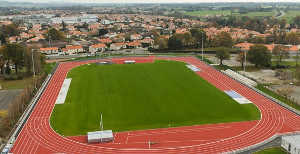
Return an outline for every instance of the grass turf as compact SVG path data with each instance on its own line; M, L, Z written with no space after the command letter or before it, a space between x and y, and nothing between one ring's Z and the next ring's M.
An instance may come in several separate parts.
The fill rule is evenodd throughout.
M273 147L275 148L271 148L265 149L255 153L256 154L287 154L287 152L285 152L282 148L278 147Z
M258 109L252 104L248 104L240 105L224 93L216 88L187 68L184 63L171 61L156 61L155 63L111 65L86 65L75 68L68 73L68 78L72 78L72 80L65 104L56 105L51 117L51 124L54 130L61 134L68 136L85 134L89 131L99 130L100 112L103 112L104 129L111 129L114 131L120 131L159 128L199 124L217 123L253 120L259 119L260 115Z

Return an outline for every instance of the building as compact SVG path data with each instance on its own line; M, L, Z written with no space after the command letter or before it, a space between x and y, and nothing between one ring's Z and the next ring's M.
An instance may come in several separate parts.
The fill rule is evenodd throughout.
M106 44L111 44L112 42L112 40L107 38L105 38L97 40L101 43Z
M101 52L106 51L104 50L108 47L104 44L102 43L98 44L95 44L89 47L89 52L93 54L95 54L97 52Z
M130 36L130 40L138 40L142 39L142 36L138 34L133 34L131 35Z
M40 48L40 52L44 54L58 54L59 50L57 47L49 47L47 48Z
M294 56L299 52L300 46L298 45L282 45L284 47L283 51L289 53L289 55ZM240 43L235 45L234 46L234 47L241 50L242 51L249 51L251 46L256 45L252 43ZM272 53L276 45L280 45L281 44L262 44L267 47L268 50Z
M84 50L82 46L80 45L67 45L65 49L64 47L62 50L64 53L65 54L71 55L76 54L82 52L84 52Z
M126 43L120 42L122 43L112 43L110 46L110 50L118 50L126 48Z
M300 154L300 135L295 135L293 136L283 136L282 138L281 147L282 147L287 151L292 154Z
M127 48L132 49L134 49L142 47L141 43L136 41L135 42L131 42L127 43Z

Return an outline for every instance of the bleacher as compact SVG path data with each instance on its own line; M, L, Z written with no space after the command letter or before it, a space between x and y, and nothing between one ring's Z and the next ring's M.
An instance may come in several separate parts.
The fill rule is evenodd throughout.
M256 85L257 87L257 83L254 81L240 74L229 69L228 69L224 71L222 71L222 72L236 80L249 86L255 87Z

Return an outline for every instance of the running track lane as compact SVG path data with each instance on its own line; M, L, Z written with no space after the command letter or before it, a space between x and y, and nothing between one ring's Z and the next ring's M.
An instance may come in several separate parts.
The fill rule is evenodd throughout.
M148 62L153 62L155 59L180 61L192 64L201 69L197 74L221 90L234 90L253 102L258 107L261 112L261 119L257 121L234 123L230 123L210 125L203 125L183 127L160 129L137 131L127 132L114 134L119 142L116 144L87 144L83 142L82 138L59 136L51 127L49 121L57 97L63 82L69 70L80 65L90 63L96 62L97 60L61 63L57 69L25 125L18 137L11 152L16 153L110 153L215 153L228 152L259 143L277 134L282 134L292 132L300 131L300 117L269 100L252 90L244 86L238 82L226 76L193 57L174 57L170 58L156 57L141 57L113 58L112 62L121 63L125 60L135 60L139 63ZM158 142L149 149L146 143L150 137L152 137ZM216 128L220 128L225 135L220 135L220 130ZM171 132L175 132L175 136L170 137ZM208 127L213 128L208 131L204 129ZM182 132L176 135L176 131Z

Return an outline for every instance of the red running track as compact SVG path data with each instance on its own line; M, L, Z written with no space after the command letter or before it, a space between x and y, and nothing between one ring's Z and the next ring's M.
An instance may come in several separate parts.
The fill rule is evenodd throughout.
M115 139L113 143L99 144L87 144L85 136L65 137L58 134L50 127L50 117L57 97L63 82L68 72L73 68L83 64L96 62L98 60L93 60L77 62L71 62L61 63L57 69L37 104L17 139L11 151L14 153L106 153L200 153L217 153L228 152L243 148L260 143L270 138L274 135L300 131L300 117L252 90L236 81L226 76L193 57L175 57L171 58L161 57L129 57L125 58L116 58L110 59L116 63L121 63L125 60L135 60L139 63L152 62L156 59L172 60L186 62L194 65L202 70L196 73L221 90L234 90L253 102L259 109L261 113L261 119L256 121L227 123L169 128L114 133ZM156 143L149 148L147 144L149 140Z

